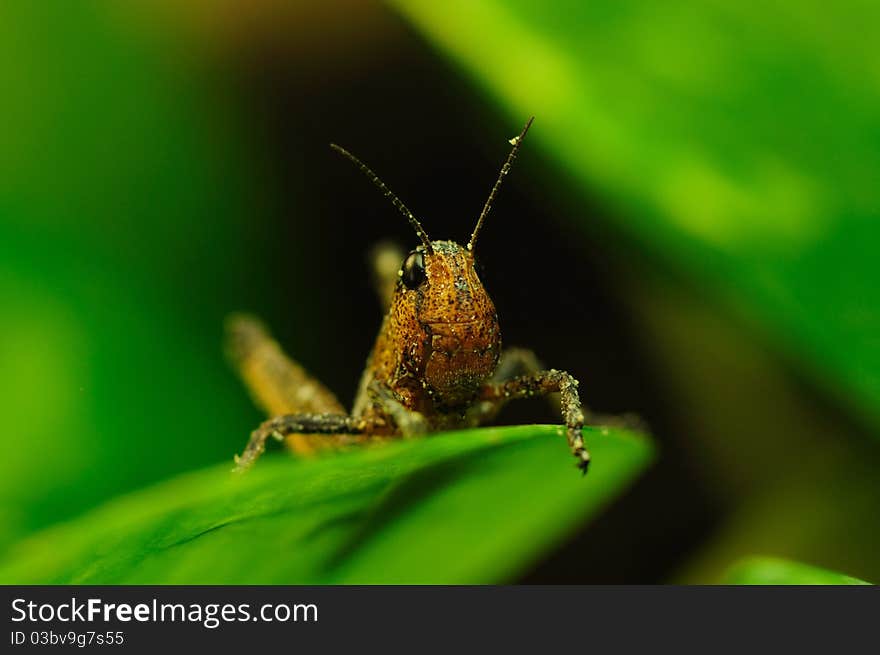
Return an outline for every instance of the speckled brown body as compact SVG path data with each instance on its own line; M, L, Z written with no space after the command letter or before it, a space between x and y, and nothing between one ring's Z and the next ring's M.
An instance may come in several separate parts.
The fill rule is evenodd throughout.
M482 386L495 372L501 352L501 337L496 309L475 270L473 253L452 241L435 241L429 255L422 246L418 251L424 258L425 282L410 290L399 278L390 304L366 368L359 397L355 404L354 415L373 416L384 411L378 403L371 401L368 391L371 384L377 382L390 389L405 408L425 416L431 428L450 428L465 423L466 410L476 399Z
M466 246L451 241L431 241L420 222L368 167L341 147L331 146L357 165L409 220L422 243L407 255L387 248L375 252L376 283L387 311L365 368L351 414L346 414L332 393L285 355L256 319L239 316L229 321L230 353L258 403L273 416L253 432L241 457L236 457L237 470L247 469L263 451L268 437L284 439L293 450L304 455L318 449L479 425L489 420L511 399L558 393L569 446L581 470L586 472L590 459L581 435L584 419L575 378L561 370L539 370L535 356L526 350L501 351L501 336L496 309L475 270L474 246L487 213L531 123L530 119L519 136L511 140L512 148ZM392 262L403 260L397 271Z

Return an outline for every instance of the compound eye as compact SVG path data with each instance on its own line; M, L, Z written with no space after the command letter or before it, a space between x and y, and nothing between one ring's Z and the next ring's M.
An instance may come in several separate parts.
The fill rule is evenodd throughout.
M414 289L421 285L426 279L424 259L423 253L417 251L413 251L408 255L403 264L401 274L401 278L404 285L409 289Z

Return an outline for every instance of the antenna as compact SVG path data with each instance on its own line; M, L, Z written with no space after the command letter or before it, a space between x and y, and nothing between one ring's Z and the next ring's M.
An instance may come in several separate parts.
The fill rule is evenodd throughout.
M483 223L491 208L492 203L503 180L510 170L511 166L517 155L520 146L535 117L531 116L528 120L519 136L515 137L509 141L513 147L500 171L499 175L484 206L468 243L467 248L469 251L473 251L477 237Z
M421 224L403 203L378 177L373 171L356 157L345 149L335 143L331 143L330 147L354 163L386 197L390 199L392 203L408 220L424 245L428 254L433 254L433 250L430 239Z

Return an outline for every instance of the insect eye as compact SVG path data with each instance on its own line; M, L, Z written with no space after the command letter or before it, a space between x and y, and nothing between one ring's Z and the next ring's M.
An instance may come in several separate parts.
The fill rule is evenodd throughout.
M409 289L415 289L426 280L426 275L424 261L424 255L420 252L414 251L408 255L403 264L401 274L401 278L404 285Z

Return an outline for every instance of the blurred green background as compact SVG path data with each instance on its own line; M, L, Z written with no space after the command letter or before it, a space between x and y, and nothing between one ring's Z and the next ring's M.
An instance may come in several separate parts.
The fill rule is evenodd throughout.
M658 2L339 2L335 3L227 2L4 3L0 15L0 261L2 459L0 463L0 553L19 540L150 483L231 459L260 417L221 355L221 323L227 312L244 309L263 315L290 352L349 403L380 319L367 274L366 251L382 238L412 244L407 225L326 143L340 142L367 161L439 238L466 238L507 150L506 140L534 113L534 129L482 235L483 278L498 306L506 343L533 347L547 364L575 373L589 406L604 413L637 412L649 426L660 455L648 472L604 511L509 579L528 582L718 582L735 562L757 554L801 560L868 580L880 580L880 290L877 257L880 247L880 11L871 3L691 1L671 7ZM505 413L504 422L555 422L554 414L537 402Z

